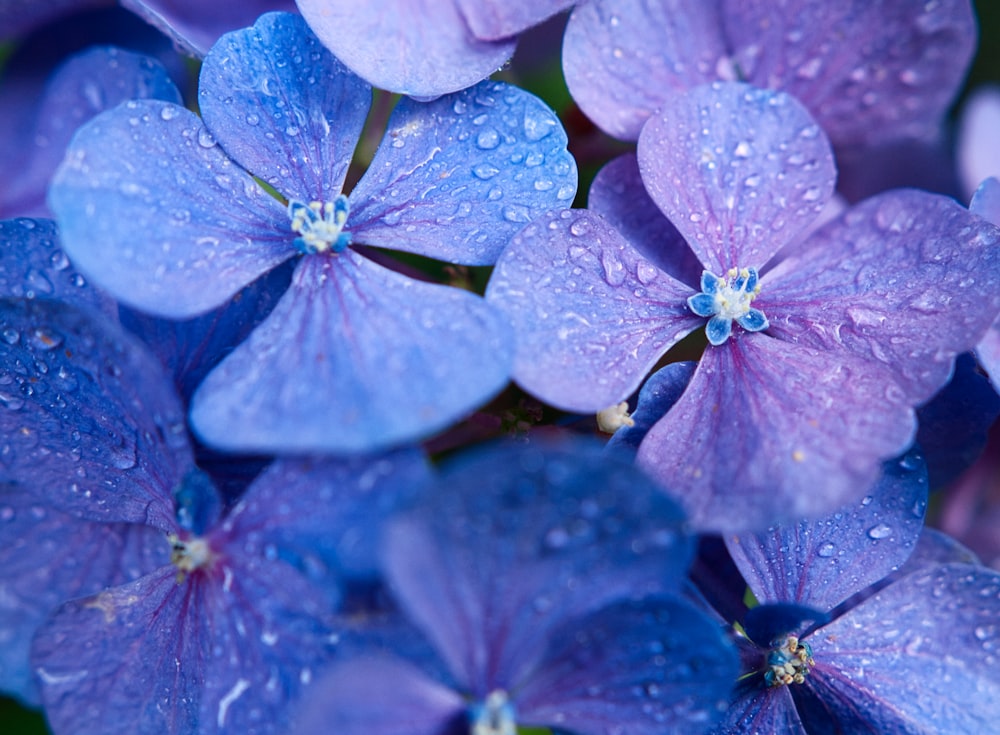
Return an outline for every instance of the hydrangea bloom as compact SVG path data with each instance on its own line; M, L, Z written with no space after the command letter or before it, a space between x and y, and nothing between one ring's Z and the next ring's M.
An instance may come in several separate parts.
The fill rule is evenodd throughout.
M519 336L513 376L525 389L556 406L575 411L596 411L628 397L668 348L705 323L710 344L681 399L645 436L637 460L677 494L701 529L735 529L824 512L863 492L877 477L880 462L907 449L916 431L912 407L928 399L948 379L954 355L975 344L999 310L1000 262L994 256L999 231L948 199L915 191L890 192L856 206L803 241L796 240L829 198L835 180L830 148L820 128L790 96L734 83L703 86L679 97L646 125L639 142L639 164L649 196L674 227L633 196L638 186L599 177L600 199L623 201L635 240L626 240L601 217L586 211L565 211L525 228L503 253L489 285L486 298L509 314ZM676 258L686 242L704 271L694 287L690 261ZM784 260L770 268L769 261L784 247Z
M276 461L225 511L209 479L194 466L176 398L152 358L126 335L62 303L37 299L2 301L2 362L13 370L0 423L3 434L0 507L6 563L0 573L5 602L2 635L21 634L26 642L55 604L85 594L90 596L66 603L36 632L31 663L55 733L216 732L228 727L254 733L283 732L286 708L333 650L338 623L334 620L343 578L374 576L373 539L381 517L428 482L424 458L415 450L349 460L305 459ZM24 658L9 662L5 652L4 673L24 674ZM25 575L25 560L51 564ZM10 650L24 657L23 645Z
M569 20L563 46L563 63L569 89L584 112L610 135L635 140L644 122L677 92L714 80L741 80L758 86L787 91L802 101L837 145L869 144L899 137L919 137L933 132L963 79L977 41L975 19L969 0L922 3L905 0L830 2L823 0L785 0L779 3L739 0L656 0L640 3L629 0L591 0L576 7Z
M984 337L976 347L976 353L980 363L989 375L994 387L1000 393L1000 319L998 319L986 333ZM976 214L995 224L1000 225L1000 179L991 176L985 180L977 190L970 204L970 210ZM996 252L1000 256L1000 249Z
M376 86L396 92L425 97L453 92L476 84L500 68L513 54L518 34L574 4L576 0L394 0L369 0L361 4L350 0L298 0L299 9L321 41L361 77ZM384 44L392 44L393 54L386 54Z
M381 555L384 571L402 609L432 643L434 651L410 658L377 650L341 661L318 686L295 731L302 733L338 732L347 735L387 735L391 733L513 733L517 726L551 727L566 733L603 733L620 726L626 731L647 734L677 729L693 733L718 717L718 700L728 692L734 673L733 653L723 642L720 629L686 604L670 597L690 559L678 508L634 467L604 456L599 445L578 441L495 446L460 458L444 469L432 492L386 524Z
M936 733L974 734L991 730L1000 715L1000 677L996 675L1000 574L969 564L933 564L928 560L871 596L854 596L902 565L917 542L926 500L926 477L918 457L908 454L894 467L888 464L885 478L861 502L820 520L770 528L760 535L727 538L727 545L760 606L751 609L745 618L744 669L750 676L742 678L726 717L713 733L783 732L792 735L835 732Z
M79 269L126 303L167 317L187 318L217 306L249 282L283 262L298 258L291 285L266 321L207 378L193 398L191 421L203 439L222 448L279 451L363 451L425 436L464 415L506 384L509 368L509 335L503 319L472 293L412 280L373 262L357 245L374 245L467 264L490 264L519 226L575 196L576 170L557 118L534 97L500 83L488 83L426 105L403 99L394 111L383 142L367 172L348 197L340 190L369 106L371 89L323 49L298 15L267 14L251 29L225 35L205 58L198 95L204 123L183 108L163 103L135 101L96 119L79 132L49 194L67 250ZM281 193L287 205L265 192L254 176Z

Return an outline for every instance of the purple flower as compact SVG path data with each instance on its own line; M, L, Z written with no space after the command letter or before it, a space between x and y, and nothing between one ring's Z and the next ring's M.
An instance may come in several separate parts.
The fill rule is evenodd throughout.
M993 254L999 231L946 198L915 191L890 192L856 206L805 239L798 239L831 195L834 179L832 156L823 132L792 97L735 83L704 86L680 96L647 124L639 141L638 162L650 198L638 196L642 186L619 164L616 177L598 177L590 198L605 208L618 201L631 239L625 239L601 215L568 210L526 227L499 259L486 298L509 314L518 335L514 377L527 391L561 408L594 412L627 398L670 346L707 322L709 344L683 396L643 439L637 460L679 496L695 523L702 529L735 530L825 512L859 495L877 479L880 462L907 449L915 432L913 410L948 380L955 354L975 344L1000 309L1000 263ZM694 276L692 259L709 275Z
M576 0L372 0L360 4L349 0L298 0L299 9L323 44L359 76L375 86L395 92L425 97L454 92L478 83L503 66L513 53L519 33L570 7ZM392 45L392 54L383 53L385 44Z
M428 638L434 650L405 658L398 652L372 651L336 664L322 681L297 724L296 732L383 735L394 733L513 733L518 726L550 727L569 733L603 733L616 728L642 734L705 728L718 716L718 702L729 691L735 668L732 652L720 637L720 629L687 604L669 596L687 566L689 549L677 507L633 466L605 456L598 445L581 440L496 446L463 456L446 467L431 493L385 526L381 556L386 577L404 613Z
M976 347L976 354L980 363L990 377L992 383L995 389L1000 393L1000 317L993 324ZM970 210L993 224L1000 225L1000 180L994 177L990 177L983 181L975 193L970 204Z
M794 734L843 732L916 733L977 733L989 731L1000 715L1000 682L996 666L1000 631L996 624L1000 610L1000 574L970 564L935 564L927 559L873 595L859 594L902 566L918 542L926 499L926 475L918 455L909 454L896 463L888 463L881 483L859 502L821 520L771 528L760 535L731 537L725 541L759 606L750 609L743 621L746 637L741 637L744 672L726 717L713 733L780 732Z
M900 137L922 137L933 132L961 84L976 45L976 24L970 0L918 3L907 0L832 2L824 0L785 0L779 4L741 0L657 0L641 3L630 0L591 0L574 8L564 37L563 63L569 90L584 112L610 135L635 140L644 122L676 93L707 82L741 80L757 86L787 91L803 102L836 145L866 145Z
M957 163L965 196L971 197L986 179L992 177L1000 177L1000 143L997 139L997 131L1000 126L1000 84L982 85L974 91L962 110L956 147Z
M368 109L372 90L326 52L297 15L267 14L252 28L226 35L204 59L198 96L205 123L179 106L153 102L130 103L91 122L76 138L50 194L67 251L81 270L127 304L170 318L193 317L225 302L242 287L283 262L298 259L291 285L267 319L206 378L192 400L191 422L205 441L225 449L277 451L365 451L423 437L460 418L504 386L509 373L509 333L501 316L472 293L406 278L366 257L362 245L373 245L466 264L490 264L518 228L544 212L573 199L577 173L557 118L533 96L499 83L489 83L428 104L400 100L369 170L348 196L340 191ZM281 194L281 201L256 183L259 179Z

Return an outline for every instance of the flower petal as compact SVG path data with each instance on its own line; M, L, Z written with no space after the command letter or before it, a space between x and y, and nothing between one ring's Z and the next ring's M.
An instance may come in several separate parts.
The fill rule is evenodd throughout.
M641 175L650 195L680 232L706 268L720 277L730 268L763 267L771 257L814 221L832 195L836 173L828 140L804 108L790 96L734 83L715 83L675 96L642 128L637 151Z
M701 732L723 714L730 689L739 672L736 653L716 623L688 603L667 598L652 598L639 601L618 602L583 618L573 620L554 632L538 668L518 687L516 701L519 722L582 735L601 735L619 730L637 735L657 735L666 732Z
M710 735L731 735L735 733L772 733L784 735L812 735L804 727L800 719L788 686L763 689L760 677L747 680L737 686L734 698L721 724L715 729L710 731Z
M570 17L563 42L563 66L568 86L573 98L589 118L611 136L635 141L644 122L668 99L680 91L717 79L716 65L728 55L722 34L722 22L716 2L666 0L638 4L629 0L593 0L576 5Z
M385 571L404 610L433 642L462 689L481 697L500 687L510 691L537 662L554 627L616 599L674 589L690 558L688 542L681 532L681 518L674 503L632 465L604 454L599 444L577 441L500 445L465 454L442 471L441 479L422 504L391 521L384 540Z
M883 367L852 358L846 360L799 345L791 345L760 333L744 333L720 346L707 348L686 392L666 416L650 430L639 449L638 462L678 496L698 529L727 532L760 529L775 523L828 513L862 495L877 480L881 461L904 451L911 443L915 429L914 414Z
M283 207L225 155L197 117L180 106L143 99L127 103L92 120L77 133L51 187L49 203L59 223L64 248L78 268L125 303L164 316L184 319L218 306L253 279L295 254L288 216Z
M111 325L60 302L36 301L0 301L0 363L7 369L0 377L0 434L4 442L0 454L0 480L39 489L40 500L73 515L93 520L145 523L167 531L175 528L173 503L170 493L192 462L181 409L158 365L135 341Z
M261 178L290 200L331 202L339 195L371 103L371 87L347 69L322 46L299 15L286 13L267 13L251 27L224 35L204 59L199 82L199 104L206 126L228 155L253 175Z
M658 267L676 279L693 287L698 284L704 269L682 236L649 196L641 178L636 155L630 153L618 157L602 167L595 177L588 194L587 207L590 211L601 215L638 251Z
M769 334L782 340L829 351L830 356L855 354L870 361L884 364L893 372L908 401L915 404L925 401L950 378L955 354L973 348L1000 311L1000 260L997 256L1000 229L975 216L949 198L914 190L899 190L878 195L850 209L811 237L807 244L763 277L761 294L754 303L770 318Z
M746 81L758 86L783 89L802 101L837 145L869 145L895 138L926 136L940 121L960 87L976 46L976 21L968 0L948 0L930 5L898 0L876 3L830 3L819 0L787 0L778 7L770 3L723 0L721 12L734 61Z
M360 4L351 0L298 0L300 11L321 41L340 59L366 81L385 90L423 97L435 96L460 90L475 84L499 69L513 53L515 41L487 42L474 39L454 2L438 0L368 0ZM386 48L377 39L391 45L391 53L386 53Z
M577 0L507 0L501 3L481 2L481 0L456 0L456 5L475 37L484 40L498 40L508 38L539 24L548 18L574 5Z
M513 235L531 220L550 210L570 206L576 193L577 173L575 162L567 150L567 137L557 116L543 102L523 90L498 82L484 82L477 87L427 103L401 99L389 121L387 132L369 168L350 196L352 209L348 226L356 242L401 250L462 264L492 264Z
M785 525L776 525L761 534L726 537L727 547L757 600L763 603L800 603L827 612L849 597L883 578L903 564L916 546L922 529L928 494L926 466L918 453L910 452L900 460L885 463L881 480L863 499L822 518ZM770 640L756 642L766 646Z
M956 153L963 186L967 195L973 194L985 179L1000 176L1000 145L996 140L995 132L1000 126L1000 85L994 84L977 86L972 92L962 112ZM990 218L995 224L999 220Z
M816 663L805 682L823 707L799 709L808 728L811 719L842 731L974 733L988 732L1000 718L1000 687L996 655L1000 640L1000 576L993 570L963 565L949 565L908 575L809 637Z
M43 493L24 487L0 484L0 535L5 540L0 546L0 636L0 689L33 705L41 703L29 662L30 643L35 632L61 603L73 598L93 594L107 587L132 580L167 563L169 547L161 530L144 525L94 522L78 519L42 503Z
M369 452L428 436L467 414L500 390L508 381L511 346L507 325L491 306L469 292L405 278L348 250L337 256L308 256L301 261L289 290L264 322L205 379L193 398L190 419L196 431L209 443L220 448L280 452Z
M628 449L633 453L637 452L643 439L653 425L663 417L682 395L696 369L696 363L688 361L668 364L651 375L644 383L639 392L637 405L631 416L634 425L622 427L608 440L608 449Z
M583 210L566 210L546 216L518 233L499 260L487 288L486 299L508 315L518 337L513 378L530 393L560 408L576 411L598 411L629 396L666 351L704 321L689 311L686 300L692 291L647 261L599 216Z

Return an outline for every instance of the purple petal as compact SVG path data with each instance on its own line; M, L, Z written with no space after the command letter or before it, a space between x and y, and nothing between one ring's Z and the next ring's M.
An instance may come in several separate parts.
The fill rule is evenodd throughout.
M573 411L599 411L631 395L664 352L704 321L689 311L685 300L693 291L658 269L635 250L599 216L583 210L566 210L546 216L518 233L499 260L487 288L487 300L509 316L518 338L513 377L522 387L548 403Z
M773 526L761 534L727 537L727 547L757 600L763 603L793 602L826 611L901 567L917 544L922 528L928 493L926 467L919 454L911 452L898 461L885 463L881 480L863 499L826 517L794 524Z
M809 243L763 277L761 295L754 304L769 316L769 334L779 339L830 351L831 360L850 353L890 367L906 398L915 404L926 400L949 379L955 355L974 346L1000 311L1000 258L996 258L1000 230L971 214L951 199L914 190L900 190L879 195L854 207L812 236Z
M868 145L895 138L926 136L937 125L960 87L976 45L976 23L969 0L951 0L930 4L913 3L909 0L890 0L878 3L830 3L823 0L788 0L778 10L772 3L724 0L721 11L734 62L747 81L757 86L783 89L802 101L837 145Z
M986 178L1000 176L1000 145L997 141L996 131L1000 128L1000 85L981 85L972 93L963 110L960 122L957 146L958 166L966 195L972 195ZM998 223L998 218L990 218L994 223Z
M52 185L49 202L59 223L64 247L77 267L120 299L136 307L167 317L186 318L216 307L249 282L295 253L286 209L229 160L196 116L181 107L156 101L129 102L96 118L79 131Z
M347 250L339 256L309 256L301 261L289 290L262 325L208 376L192 399L191 420L197 432L209 443L220 448L282 452L368 452L427 436L463 417L500 390L508 382L511 338L498 312L470 292L408 279Z
M505 0L501 2L484 2L480 0L455 0L456 5L475 38L486 40L500 40L514 36L538 24L575 4L578 0Z
M113 317L117 308L113 300L90 285L71 265L68 258L58 245L59 239L55 223L49 220L22 218L8 221L0 221L0 295L10 298L46 298L91 308Z
M801 722L788 686L763 689L758 685L742 685L737 688L737 695L731 703L721 724L716 728L710 731L710 735L733 735L737 733L771 733L785 735L810 735Z
M203 57L223 33L251 25L262 13L274 10L295 11L294 0L242 0L238 3L230 2L206 4L200 0L121 0L121 4L147 21L171 38L180 49L198 57Z
M637 159L634 154L625 154L611 161L598 172L588 193L587 207L590 211L601 215L637 250L659 268L678 280L693 287L697 286L704 268L681 235L649 196L640 176Z
M599 445L579 441L547 444L507 444L466 455L443 472L433 494L411 512L390 522L385 540L385 571L404 609L430 638L462 688L477 696L517 684L536 662L552 629L571 617L585 614L612 600L673 588L689 560L676 506L659 489L631 465L604 455Z
M39 488L40 499L72 515L107 522L141 522L169 531L175 527L173 503L170 494L192 461L186 437L182 411L158 365L140 346L115 327L57 301L0 301L0 361L7 369L0 377L0 401L6 409L0 412L0 479Z
M997 675L997 651L1000 646L1000 576L994 571L963 565L950 565L909 575L809 637L816 664L804 683L822 703L824 724L839 726L845 732L858 732L856 722L873 732L987 733L1000 718L1000 680Z
M0 690L17 696L29 704L37 705L40 701L29 663L31 637L55 608L68 599L93 594L106 587L133 580L167 562L169 547L159 529L136 524L96 523L69 516L41 503L43 493L12 486L0 486L0 566L0 657Z
M199 80L199 102L205 124L227 154L248 171L266 181L288 199L331 201L338 196L371 103L371 87L348 70L321 45L300 16L284 13L270 13L261 17L253 27L225 35L205 58Z
M46 23L56 20L60 17L85 9L113 4L113 0L6 0L0 8L0 38L5 40L23 35Z
M730 268L760 267L815 220L832 194L836 174L828 140L803 107L790 96L733 83L700 87L672 98L643 128L637 151L641 176L652 198L682 234L706 269L721 276Z
M858 498L877 480L881 461L904 451L911 443L915 429L913 410L902 400L902 392L883 368L847 355L835 356L800 345L791 345L759 333L747 334L706 350L686 392L665 417L650 430L639 449L638 462L680 498L696 528L724 532L761 529L774 523L824 514Z
M358 242L406 251L463 264L492 264L513 235L531 220L550 210L570 205L576 192L577 176L575 161L566 149L567 137L556 114L532 94L500 82L487 82L427 104L404 99L397 106L389 120L387 132L367 172L351 195L352 211L348 226Z
M56 732L109 735L139 732L211 734L225 732L284 733L289 723L289 706L311 679L314 671L329 659L330 609L327 595L279 559L266 559L264 549L257 557L250 537L235 535L213 547L218 555L207 568L194 571L178 582L178 570L171 564L128 585L108 589L93 597L67 603L36 636L32 658L50 722Z
M430 468L424 455L414 448L391 453L341 459L277 460L250 486L225 522L225 530L272 544L287 554L290 550L307 567L325 566L352 577L369 579L377 576L376 546L383 521L402 505L416 496L431 480Z
M576 5L570 17L563 43L563 66L568 86L573 98L589 118L611 136L635 141L643 124L656 109L678 92L717 79L717 65L729 55L722 36L722 22L716 2L664 0L639 4L628 0L593 0Z
M515 41L487 42L474 39L454 2L439 0L368 0L360 4L351 0L298 0L299 9L320 40L342 61L364 79L375 86L394 92L425 97L435 96L463 89L479 82L501 67L513 53Z
M84 123L99 113L130 99L155 98L176 103L181 103L180 95L165 69L154 59L112 47L91 48L72 57L54 73L40 93L42 98L27 97L38 105L34 108L34 123L11 149L11 153L23 159L14 170L16 174L5 185L0 204L0 215L48 215L45 199L50 180L62 160L73 133Z
M722 715L732 684L739 672L736 653L717 625L689 604L667 598L655 598L636 602L619 602L555 631L538 668L517 689L516 705L519 722L585 735L599 735L619 731L639 735L660 735L665 732L700 732Z
M326 735L333 732L343 735L454 735L469 731L464 719L465 704L459 694L435 681L418 669L403 661L387 657L370 657L350 660L332 667L315 686L295 723L295 732L301 735ZM448 724L459 718L464 727L451 729Z

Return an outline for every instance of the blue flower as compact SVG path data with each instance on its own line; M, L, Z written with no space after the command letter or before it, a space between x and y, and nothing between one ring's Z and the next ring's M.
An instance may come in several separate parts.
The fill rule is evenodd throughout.
M679 95L647 123L639 140L638 159L617 159L596 179L589 198L593 211L566 210L524 228L500 257L487 290L487 300L509 315L518 336L513 378L536 397L570 411L598 411L628 398L668 349L697 328L707 328L709 343L688 386L674 406L644 436L637 461L679 497L697 527L707 530L740 530L829 511L861 493L877 479L881 462L908 449L916 429L913 410L948 380L955 355L974 346L1000 309L1000 260L994 257L1000 231L946 198L910 190L887 193L856 206L811 235L803 236L832 193L835 175L830 147L820 128L790 95L721 82Z
M712 733L732 735L739 733L920 732L971 734L990 731L1000 715L1000 679L996 668L1000 629L995 625L1000 613L1000 574L977 565L935 562L927 557L901 570L919 540L926 501L926 471L918 454L911 453L887 465L883 479L862 501L816 521L774 526L760 535L727 537L726 544L758 604L745 614L740 642L745 670L725 718Z
M575 195L576 171L557 118L534 97L500 83L490 83L425 104L402 99L394 110L384 140L364 177L345 199L341 188L368 109L372 90L326 52L297 15L267 14L254 27L225 36L205 58L198 96L204 123L182 107L162 103L135 101L96 119L78 133L49 195L68 252L80 270L127 304L167 317L188 318L224 303L248 283L287 260L298 259L292 283L269 317L204 381L192 400L191 422L202 439L223 449L278 451L365 451L424 437L463 416L503 387L509 374L509 333L503 318L473 294L408 278L376 263L361 246L378 246L466 264L490 264L520 226ZM275 199L258 181L281 194Z
M600 446L577 439L490 447L455 458L424 498L389 521L384 530L381 558L385 575L403 612L430 642L432 650L407 655L375 648L335 664L306 703L295 731L310 734L334 730L345 735L448 732L513 733L521 726L549 727L568 733L602 733L616 729L644 734L705 728L718 716L719 697L725 698L735 674L733 653L720 637L720 628L672 595L689 561L678 508L633 466L603 455Z

